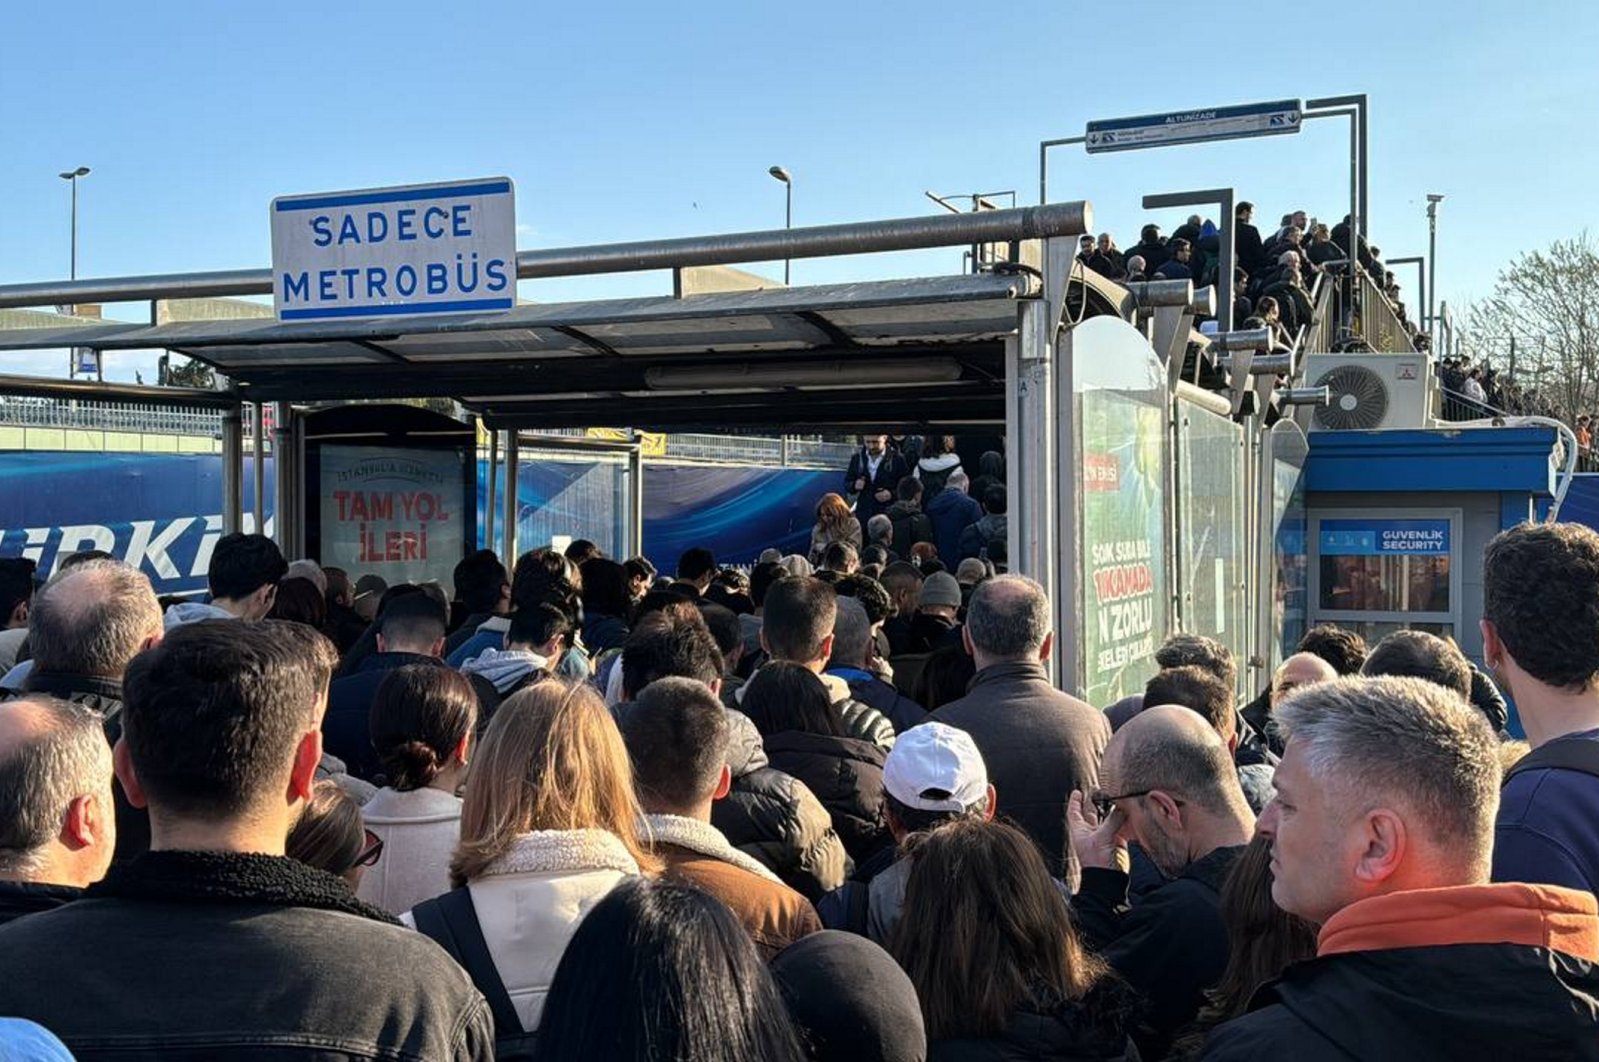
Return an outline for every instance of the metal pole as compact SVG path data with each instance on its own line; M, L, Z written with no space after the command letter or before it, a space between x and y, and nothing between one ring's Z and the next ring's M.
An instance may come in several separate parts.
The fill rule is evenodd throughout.
M1235 212L1236 202L1235 190L1231 188L1218 188L1185 192L1149 195L1143 196L1142 205L1145 210L1197 205L1217 205L1221 213L1222 220L1219 232L1221 251L1216 288L1219 305L1216 310L1219 331L1225 333L1233 330L1232 312L1236 224Z
M1436 215L1437 201L1429 200L1427 211L1429 227L1429 247L1427 268L1430 275L1427 285L1427 299L1436 301ZM1434 301L1428 301L1427 308L1428 331L1430 335L1435 324Z
M1061 622L1075 612L1075 606L1064 599L1055 579L1054 439L1057 426L1054 419L1055 391L1052 369L1052 334L1048 299L1025 300L1019 307L1017 335L1006 340L1007 410L1006 436L1010 450L1006 468L1008 497L1016 500L1010 511L1008 557L1010 570L1037 580L1051 596L1058 618L1052 625L1057 631L1055 660L1060 660L1066 638ZM1062 672L1057 666L1052 673L1058 681Z
M485 518L484 539L485 547L491 550L495 548L496 519L498 500L498 470L500 433L497 429L489 432L489 451L487 475L487 498L484 508Z
M237 404L223 411L221 425L222 461L222 530L225 535L241 531L242 488L242 411Z
M519 432L515 429L508 429L506 435L505 458L506 462L503 528L504 553L502 559L508 572L514 570L518 547L518 499L520 447Z
M630 489L629 504L629 551L631 556L642 555L644 511L643 505L644 475L643 446L636 440L628 452Z
M70 177L71 193L70 226L70 278L76 281L77 219L77 197L76 193L77 175Z
M792 194L793 188L792 179L785 181L786 202L785 219L785 231L792 231ZM784 283L787 287L790 283L791 260L785 257L784 266Z
M1430 334L1430 327L1428 301L1428 294L1430 286L1427 275L1427 259L1419 255L1387 258L1386 262L1388 266L1413 265L1417 266L1418 298L1415 304L1416 312L1420 314L1422 330Z
M291 426L292 408L289 403L280 401L274 404L274 455L275 459L274 530L272 537L282 552L291 558L297 556L293 549L290 530L295 510L295 493L299 488L299 470ZM257 533L264 533L264 515L258 524Z
M1086 143L1086 135L1042 141L1039 146L1040 205L1048 203L1047 188L1047 150L1052 147Z
M264 523L264 451L265 447L264 428L264 414L262 402L252 402L252 458L254 482L253 487L253 512L256 532L261 533Z

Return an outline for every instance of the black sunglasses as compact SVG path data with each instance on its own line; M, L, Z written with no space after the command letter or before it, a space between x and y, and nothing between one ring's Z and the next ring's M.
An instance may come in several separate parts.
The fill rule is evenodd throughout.
M365 846L355 862L356 866L370 867L376 864L381 856L384 845L383 839L368 829L365 832Z
M1110 815L1117 801L1124 799L1131 799L1147 795L1154 790L1145 790L1118 795L1111 795L1102 791L1096 792L1091 797L1092 803L1102 820Z

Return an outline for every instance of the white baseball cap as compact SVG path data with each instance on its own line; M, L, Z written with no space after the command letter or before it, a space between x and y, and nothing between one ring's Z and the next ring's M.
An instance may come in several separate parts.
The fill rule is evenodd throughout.
M937 722L926 722L900 734L887 758L883 774L885 790L898 802L910 808L934 812L961 812L986 800L989 783L985 764L978 749L967 732Z

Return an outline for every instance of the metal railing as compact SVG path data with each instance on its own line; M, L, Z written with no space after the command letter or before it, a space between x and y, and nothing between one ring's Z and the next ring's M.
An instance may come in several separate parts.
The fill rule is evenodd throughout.
M103 402L0 396L0 425L98 431L111 431L220 438L222 417L220 411L116 402ZM252 425L246 420L246 435Z
M1360 324L1359 333L1371 350L1380 353L1414 353L1415 349L1408 330L1395 307L1381 288L1365 270L1357 268L1354 274L1357 287L1356 303Z

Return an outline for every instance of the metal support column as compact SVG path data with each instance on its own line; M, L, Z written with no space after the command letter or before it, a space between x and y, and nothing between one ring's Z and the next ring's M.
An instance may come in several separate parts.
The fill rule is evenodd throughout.
M1062 621L1075 613L1055 579L1055 391L1051 361L1053 331L1048 300L1036 298L1019 304L1017 335L1006 339L1006 374L1010 384L1007 395L1006 428L1009 453L1007 464L1007 495L1009 499L1008 563L1010 571L1036 579L1049 593L1055 609L1056 650L1052 661L1053 673L1068 690L1060 670L1061 644L1066 638Z
M242 409L236 405L223 411L221 423L223 508L222 515L222 530L225 535L241 530L242 514Z
M1217 205L1220 214L1219 233L1220 256L1217 279L1217 300L1216 315L1219 333L1231 331L1236 324L1233 320L1236 220L1235 209L1236 197L1234 188L1218 188L1185 192L1145 195L1141 203L1146 210L1195 205Z
M262 403L254 401L251 405L252 413L252 453L254 530L259 534L264 525L264 498L265 494L264 483L265 457L264 416Z
M487 497L483 507L485 524L484 529L484 546L492 551L495 547L495 540L498 491L499 430L489 431L489 447L487 477Z
M644 476L643 446L635 440L628 453L629 489L629 508L628 547L630 557L642 555L644 508L643 504Z
M274 503L274 532L272 537L286 557L292 559L299 556L292 534L295 521L297 498L302 477L299 456L294 438L292 422L292 406L287 402L280 401L274 404L274 445L276 484ZM258 532L264 533L264 521L258 528Z
M1041 141L1039 152L1040 204L1048 203L1047 192L1047 150L1052 147L1082 144L1086 142L1086 136L1079 136Z
M1367 94L1359 94L1312 99L1305 102L1304 115L1305 119L1325 117L1349 117L1351 122L1350 139L1351 172L1350 177L1351 220L1348 252L1351 259L1358 263L1360 236L1368 226L1369 159L1368 154L1369 141L1368 132L1369 119Z
M520 440L518 430L508 429L506 433L504 488L503 539L504 543L502 558L508 572L514 570L518 549L517 532Z

